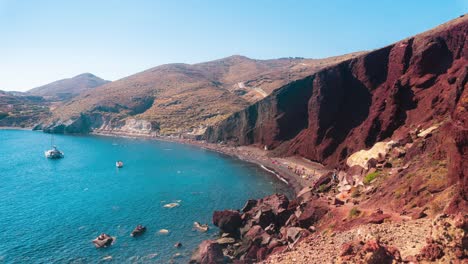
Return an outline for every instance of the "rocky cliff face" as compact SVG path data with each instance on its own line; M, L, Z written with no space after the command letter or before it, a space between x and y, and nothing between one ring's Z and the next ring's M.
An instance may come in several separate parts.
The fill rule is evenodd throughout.
M251 144L265 145L274 150L277 155L298 155L333 166L340 164L351 154L359 150L371 147L378 141L407 134L410 129L419 126L425 127L436 123L447 122L461 130L454 136L456 143L466 136L466 116L467 98L465 86L468 79L468 46L467 42L468 18L464 16L427 32L325 69L303 79L291 83L275 91L271 95L242 111L236 113L217 126L211 127L207 130L205 136L209 142L227 141L242 145Z
M317 230L322 233L354 230L363 225L431 217L443 212L450 214L461 213L465 219L468 208L468 92L466 88L468 79L468 16L463 16L432 30L330 67L280 88L264 99L239 112L232 115L217 126L209 127L204 135L208 142L225 142L235 145L256 145L270 149L271 155L282 156L298 155L324 164L331 168L337 168L336 174L326 176L317 180L312 187L307 187L299 193L296 202L301 205L296 209L296 217L308 216L306 208L322 205L329 211L325 216L318 216L314 221L301 226L300 222L289 221L282 226L270 221L278 229L288 230L299 227L306 231ZM233 251L228 246L224 254L233 258L244 260L249 258L255 261L265 259L267 255L288 251L295 243L291 245L287 233L269 233L283 243L270 246L261 235L269 229L248 227L246 233L260 231L261 236L246 247L243 246L249 236L241 234L242 244ZM411 259L439 261L448 252L455 252L453 259L465 259L467 252L462 250L467 233L465 228L455 248L442 242L430 243ZM401 261L398 256L379 246L379 251L385 259ZM360 262L361 253L353 253L349 260ZM315 243L312 247L320 254L321 249ZM282 255L278 263L289 263ZM387 263L382 261L366 261L362 263ZM349 252L344 252L341 257L346 259ZM321 241L333 240L322 236ZM309 198L304 198L304 193L310 193ZM250 220L244 216L244 225ZM289 249L281 250L286 244ZM409 231L404 236L412 236Z
M177 135L188 133L195 136L203 134L206 127L217 123L233 113L241 110L266 96L276 89L284 85L292 80L301 79L329 65L333 65L344 60L355 56L355 53L342 56L317 60L297 58L287 58L271 60L255 60L240 56L234 56L214 61L190 65L186 64L174 64L162 65L101 86L97 89L89 89L81 92L79 96L75 97L52 110L53 117L43 123L52 128L54 124L79 123L80 115L91 116L99 115L109 120L106 130L119 128L119 124L127 122L127 119L145 120L153 124L153 132L163 135ZM98 123L90 125L93 129L101 127ZM83 127L77 131L87 131L89 127ZM73 128L62 130L66 132L77 130Z

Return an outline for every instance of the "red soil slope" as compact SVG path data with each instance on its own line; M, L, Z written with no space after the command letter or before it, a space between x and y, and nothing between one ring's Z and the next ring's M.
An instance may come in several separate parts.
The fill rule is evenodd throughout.
M459 182L461 187L459 194L463 199L456 199L454 203L465 201L468 189L467 176L468 106L468 92L465 88L468 80L468 16L463 16L422 34L404 40L325 69L303 79L293 82L274 92L269 96L244 110L234 114L219 125L208 129L205 135L209 142L225 141L242 145L254 144L266 146L280 156L299 155L315 161L321 162L331 167L343 166L345 159L354 152L370 147L377 142L392 138L397 140L405 137L418 127L426 128L436 124L440 125L439 143L434 144L448 156L448 180L453 183ZM452 208L458 208L460 204L453 204Z

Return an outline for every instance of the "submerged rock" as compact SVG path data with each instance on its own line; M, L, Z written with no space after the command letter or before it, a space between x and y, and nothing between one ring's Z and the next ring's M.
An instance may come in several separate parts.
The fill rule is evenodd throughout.
M108 235L103 233L104 234L99 235L97 238L92 241L96 248L100 248L107 247L113 244L115 240L115 237L112 237Z
M166 208L172 208L180 206L180 204L175 202L173 203L169 203L164 205L163 207Z
M165 235L169 234L170 231L166 229L160 229L158 232L158 234Z
M194 222L194 225L193 225L195 229L201 232L207 232L209 230L209 226L206 224L201 224L198 222Z
M130 235L133 237L136 237L141 235L146 232L147 228L144 226L138 225L132 232Z

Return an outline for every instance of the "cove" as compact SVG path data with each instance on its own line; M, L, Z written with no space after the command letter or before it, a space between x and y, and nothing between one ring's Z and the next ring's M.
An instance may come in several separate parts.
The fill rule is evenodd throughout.
M168 142L136 139L89 136L73 136L55 135L55 143L66 154L63 160L47 160L43 151L50 148L50 135L40 132L0 129L0 262L16 263L98 263L109 256L118 263L166 263L171 260L177 263L187 263L192 252L201 241L216 237L219 230L210 223L213 211L231 208L241 208L247 199L258 198L277 192L291 194L286 185L258 166L213 152L192 146ZM96 249L91 242L101 231L117 237L115 244L105 249ZM144 224L149 229L142 237L130 238L130 233L137 224ZM192 228L195 221L211 224L207 233L200 233ZM115 167L115 160L124 160L125 166L121 170ZM177 202L180 206L173 208L164 208L165 204ZM172 246L178 241L184 245L179 249ZM157 233L161 229L166 229L170 232L164 235Z

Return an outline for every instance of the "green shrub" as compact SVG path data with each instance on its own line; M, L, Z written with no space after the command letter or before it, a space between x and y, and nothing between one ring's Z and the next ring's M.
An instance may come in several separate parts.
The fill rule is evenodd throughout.
M365 176L363 180L363 183L367 185L368 184L376 178L379 174L379 172L377 171L370 173Z
M357 207L353 207L349 212L349 217L352 218L359 216L361 213L361 212Z
M321 184L323 185L320 185L317 191L321 193L326 191L327 187L327 185L325 184Z

